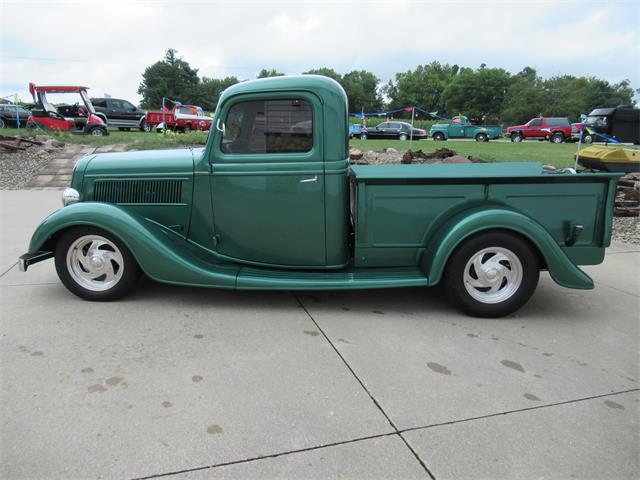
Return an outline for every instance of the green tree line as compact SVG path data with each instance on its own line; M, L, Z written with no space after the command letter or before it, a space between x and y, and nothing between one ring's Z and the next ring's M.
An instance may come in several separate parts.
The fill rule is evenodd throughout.
M356 70L343 74L327 67L312 69L302 73L323 75L335 79L346 91L349 101L349 111L355 113L399 109L413 104L444 117L463 114L475 122L501 123L508 124L520 123L540 114L548 116L566 116L577 122L581 114L588 114L593 108L633 103L634 90L627 79L615 84L595 77L578 77L571 75L560 75L544 79L532 68L528 66L515 75L501 68L491 68L483 64L477 69L446 64L435 61L398 74L384 85L374 73L364 70ZM141 106L145 108L159 108L163 97L179 100L183 103L200 105L206 110L214 110L222 90L240 81L237 77L211 78L198 76L198 69L193 68L172 49L168 49L164 58L145 69L138 92L143 98ZM261 69L256 78L261 78L285 75L275 69ZM405 117L410 114L402 112L395 117Z

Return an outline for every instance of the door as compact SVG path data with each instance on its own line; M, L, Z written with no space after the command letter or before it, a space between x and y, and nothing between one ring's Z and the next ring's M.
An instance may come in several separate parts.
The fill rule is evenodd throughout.
M394 139L398 139L401 132L402 125L398 122L390 122L386 134L386 138Z
M464 137L464 127L462 119L459 117L455 117L448 127L449 138L459 138Z
M220 254L235 260L263 265L290 267L319 267L325 265L324 172L322 144L322 105L313 94L305 92L290 93L273 93L268 96L255 94L233 97L221 107L220 118L224 120L212 133L215 137L210 151L212 195L216 248Z
M524 132L526 137L537 138L543 137L547 134L543 130L543 119L539 118L533 119L529 122L528 121L527 127Z

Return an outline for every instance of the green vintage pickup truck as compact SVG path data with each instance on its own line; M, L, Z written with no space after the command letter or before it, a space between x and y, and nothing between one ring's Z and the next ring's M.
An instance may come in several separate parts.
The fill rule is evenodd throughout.
M20 269L54 256L56 270L63 284L74 294L89 300L112 300L131 292L141 272L158 281L172 284L247 290L322 290L428 286L444 282L452 302L468 314L486 317L507 315L522 306L534 292L541 268L547 270L555 281L564 287L592 289L593 281L575 265L601 263L610 241L616 174L545 173L540 163L349 166L347 98L339 84L324 77L307 75L266 79L237 84L222 93L206 148L87 155L74 168L71 187L62 193L64 207L47 217L35 231L26 254L19 259Z
M487 142L491 139L495 139L501 137L502 128L498 125L475 125L471 124L466 116L455 116L450 123L433 124L428 135L434 140L443 140L464 138L473 139L479 142Z

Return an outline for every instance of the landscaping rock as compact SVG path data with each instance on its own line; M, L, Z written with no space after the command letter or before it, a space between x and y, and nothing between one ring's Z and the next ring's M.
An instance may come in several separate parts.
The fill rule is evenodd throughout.
M363 153L361 150L353 148L350 148L349 150L349 154L350 160L358 160L362 159L363 155Z

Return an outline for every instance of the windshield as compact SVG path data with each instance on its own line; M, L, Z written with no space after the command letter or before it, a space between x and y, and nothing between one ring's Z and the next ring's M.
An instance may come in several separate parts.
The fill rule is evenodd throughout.
M586 118L584 124L587 125L600 127L607 126L607 117L605 116L591 116L591 115Z

